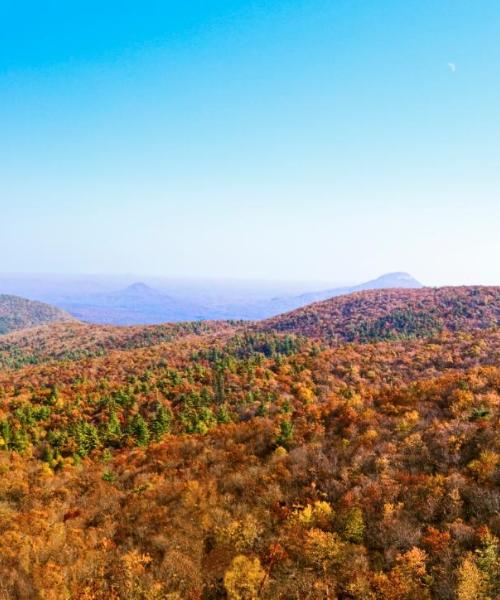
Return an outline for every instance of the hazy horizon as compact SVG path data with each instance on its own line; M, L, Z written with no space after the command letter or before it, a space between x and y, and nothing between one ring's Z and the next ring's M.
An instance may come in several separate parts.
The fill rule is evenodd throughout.
M0 275L0 293L46 302L64 310L80 320L92 323L123 325L201 320L254 320L274 316L317 301L361 290L402 287L419 288L422 283L403 273L391 273L378 277L371 281L345 285L326 282L304 282L252 280L167 278L130 275L119 276L37 275Z
M396 273L407 273L428 287L460 286L465 285L500 285L500 278L490 281L471 280L463 281L457 279L453 281L447 280L439 280L432 282L423 277L403 269L397 269L392 271L374 273L363 279L358 278L340 279L333 277L329 279L302 278L258 277L203 275L176 275L147 273L119 272L46 272L26 271L0 272L0 283L2 278L23 279L38 279L46 281L82 280L109 281L130 281L130 283L155 282L174 282L204 284L233 284L250 285L254 284L274 286L293 286L306 289L324 289L329 286L334 287L352 286L376 279L381 276Z

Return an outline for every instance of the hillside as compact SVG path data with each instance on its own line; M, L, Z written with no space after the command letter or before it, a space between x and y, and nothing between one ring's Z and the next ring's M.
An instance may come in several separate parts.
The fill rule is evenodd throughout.
M62 310L53 306L40 302L25 299L20 297L8 295L0 295L0 335L10 332L50 323L75 320L69 314Z
M123 328L64 322L2 336L0 343L0 585L0 597L143 600L292 600L299 598L314 600L490 600L500 595L500 520L497 513L500 505L500 348L497 288L448 288L355 293L262 323L193 323ZM343 343L359 323L371 334ZM389 314L392 332L371 325ZM443 325L429 331L419 310ZM321 314L321 321L296 316L303 313ZM413 319L394 320L395 310ZM282 332L275 321L287 323Z
M234 324L223 322L210 322L168 323L160 325L121 327L102 325L94 325L73 321L69 321L13 332L0 337L0 368L18 368L31 364L43 364L47 362L77 360L97 356L103 356L114 350L132 350L156 345L178 339L185 336L207 336L211 333L234 330Z
M425 337L444 331L467 331L497 327L500 323L500 287L471 287L404 289L389 289L359 292L323 301L268 320L258 325L259 330L287 332L338 342L348 342L357 341L366 342L384 340Z

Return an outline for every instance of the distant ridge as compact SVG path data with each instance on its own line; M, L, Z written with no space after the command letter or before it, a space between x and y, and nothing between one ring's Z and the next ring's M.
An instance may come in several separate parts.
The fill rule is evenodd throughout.
M74 321L73 317L65 311L45 303L29 300L21 297L9 295L0 295L0 335L15 331L46 324L58 322Z
M313 292L309 292L296 296L281 297L273 299L273 307L272 314L276 315L305 306L312 303L347 294L358 291L374 289L386 289L399 288L408 289L413 288L417 289L423 287L423 284L417 280L411 275L405 272L394 272L381 275L375 279L359 284L326 289ZM263 318L271 315L262 315Z
M158 324L168 322L177 322L195 320L204 320L202 308L195 304L174 298L142 282L136 282L123 289L113 292L89 295L62 303L63 307L73 315L86 322L99 324L128 325Z
M141 298L160 297L164 297L164 295L159 291L153 288L142 282L137 282L130 285L120 292L116 294L120 294L124 297L137 297Z
M305 283L286 286L277 283L249 282L232 287L227 281L223 286L216 280L187 280L183 282L176 280L115 278L101 279L70 277L66 279L45 282L39 278L0 278L0 288L7 293L57 306L80 320L93 324L127 325L159 324L169 322L216 320L258 320L268 318L314 302L358 290L390 287L421 287L421 283L406 272L387 273L368 282L339 287L318 286L316 290Z

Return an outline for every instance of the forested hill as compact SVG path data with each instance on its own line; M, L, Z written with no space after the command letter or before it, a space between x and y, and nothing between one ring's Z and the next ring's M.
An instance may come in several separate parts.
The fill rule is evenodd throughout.
M46 362L76 360L98 356L103 356L115 350L135 351L140 348L152 347L188 336L201 336L207 345L210 339L209 334L232 332L236 324L229 322L207 322L167 323L160 325L126 326L93 325L76 321L54 323L49 326L34 327L13 332L0 338L0 370L7 368L18 368L31 364L41 364Z
M187 323L145 327L105 327L80 323L57 323L2 335L0 348L0 599L143 600L487 600L500 599L500 350L498 320L499 288L446 288L437 290L364 292L334 299L263 323L221 322Z
M192 322L130 327L86 324L74 320L64 312L50 306L10 296L0 296L11 299L10 304L3 302L10 326L27 327L36 323L36 315L41 323L56 321L50 325L14 331L0 338L0 369L57 360L75 360L86 357L103 355L113 350L131 350L149 347L191 335L206 337L206 343L210 344L210 335L224 332L224 337L245 332L253 333L290 334L315 338L338 344L346 342L370 342L415 339L436 335L442 332L467 332L497 327L500 320L500 287L451 287L447 288L393 289L362 291L315 303L268 320L256 322L214 321ZM0 299L0 320L2 303Z
M10 332L45 324L64 321L74 321L73 317L64 311L53 306L40 302L30 300L16 296L0 294L0 335Z
M259 330L285 332L343 342L366 342L386 340L420 338L446 331L468 331L497 327L500 322L500 287L469 286L413 289L389 289L358 292L316 303L262 322L258 326Z

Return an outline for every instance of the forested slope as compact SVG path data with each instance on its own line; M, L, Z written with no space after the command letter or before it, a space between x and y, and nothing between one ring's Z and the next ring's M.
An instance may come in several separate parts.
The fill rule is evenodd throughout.
M64 311L45 303L28 300L20 297L0 294L0 335L13 331L29 328L39 325L57 322L75 320L69 314Z
M53 323L50 327L42 326L14 332L0 337L0 368L19 368L28 364L41 364L54 361L75 360L96 356L103 356L113 350L122 349L132 350L151 346L190 335L198 336L213 332L232 331L235 325L227 322L194 322L144 326L122 327L88 324L76 322Z
M405 289L390 289L359 292L312 304L306 307L268 320L259 325L259 329L292 332L299 334L336 341L359 341L363 342L422 337L436 334L442 331L468 331L500 326L500 287L490 287L472 286L464 287Z
M157 599L302 599L417 600L429 598L488 600L499 596L500 474L499 406L500 402L500 339L497 325L498 288L456 288L418 297L405 291L377 297L368 292L334 300L347 309L312 306L305 314L321 313L320 327L312 330L300 311L282 317L281 323L296 323L282 333L275 321L258 324L220 323L119 329L63 324L3 337L0 371L0 598ZM444 324L439 330L351 338L351 326L391 311L416 311L429 311ZM37 355L33 361L7 362L14 352ZM331 331L320 337L328 320ZM42 347L36 341L43 330Z

